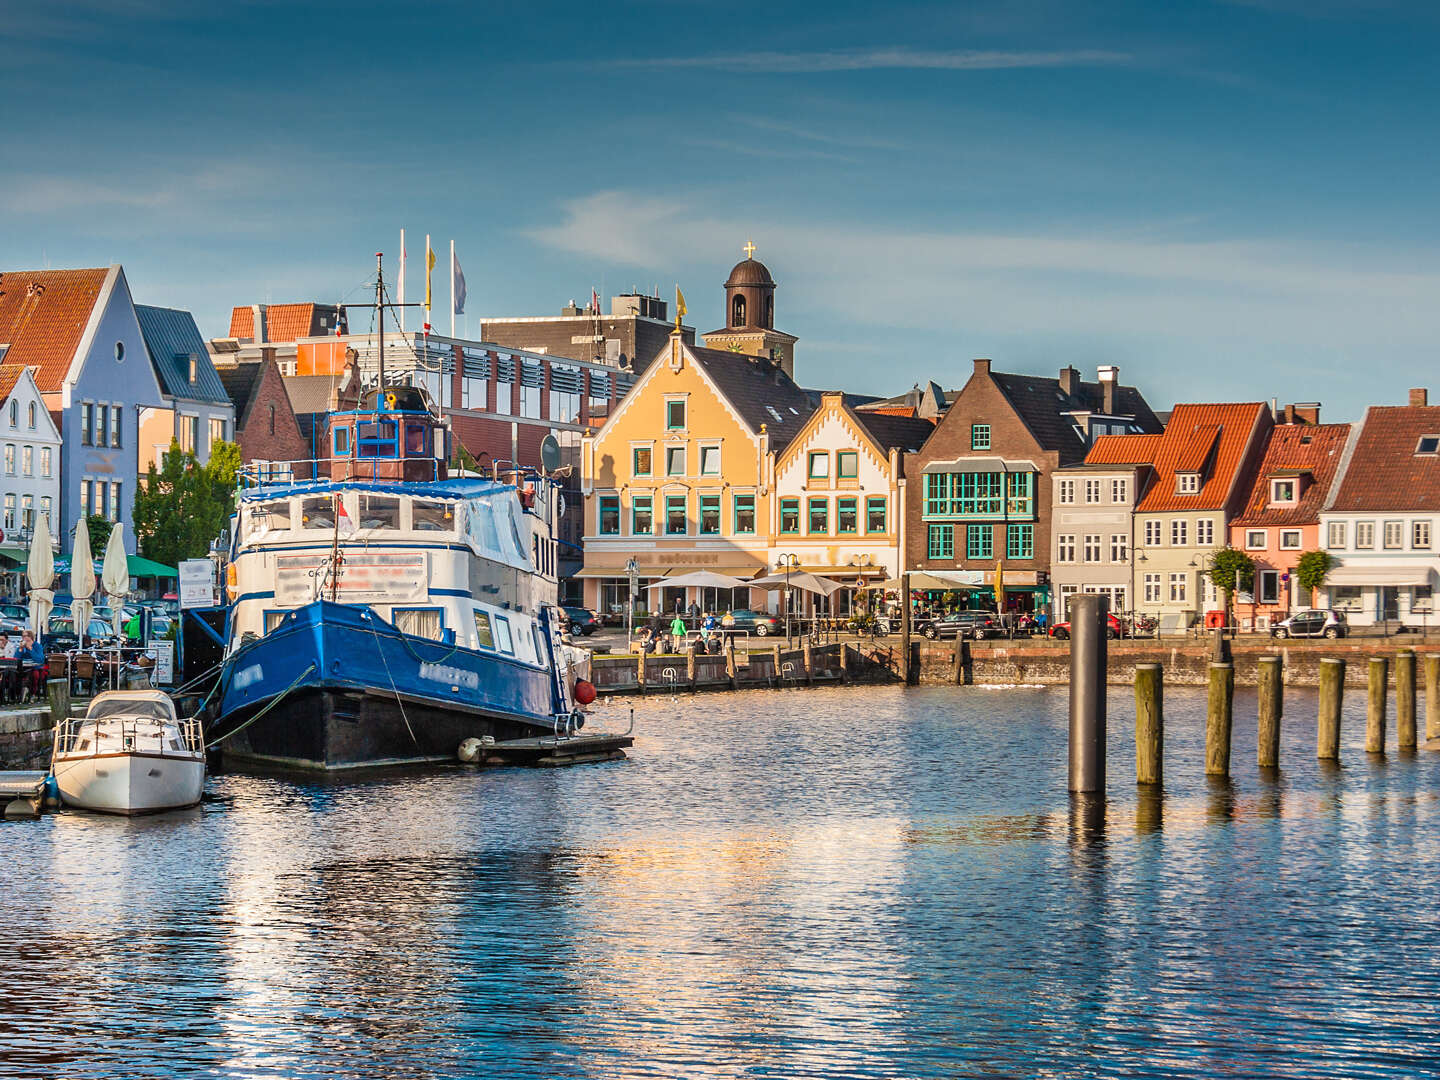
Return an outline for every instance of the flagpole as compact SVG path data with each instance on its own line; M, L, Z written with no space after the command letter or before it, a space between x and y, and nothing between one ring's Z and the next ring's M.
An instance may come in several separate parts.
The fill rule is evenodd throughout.
M455 288L456 281L455 276L456 270L455 243L453 238L450 242L450 337L454 339L456 327L455 318L456 299Z
M399 270L397 287L398 317L399 328L403 334L405 328L405 270L406 264L405 229L400 228L400 247ZM381 328L383 333L383 311Z

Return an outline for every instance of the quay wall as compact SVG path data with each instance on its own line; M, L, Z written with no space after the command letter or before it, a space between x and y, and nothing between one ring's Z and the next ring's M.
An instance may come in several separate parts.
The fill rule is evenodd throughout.
M0 710L0 769L43 769L49 767L55 725L49 710L45 708Z

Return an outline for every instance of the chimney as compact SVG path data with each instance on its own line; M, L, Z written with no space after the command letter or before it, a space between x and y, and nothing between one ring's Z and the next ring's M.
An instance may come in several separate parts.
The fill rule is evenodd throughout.
M1068 396L1074 396L1078 390L1079 380L1079 371L1068 365L1060 370L1058 380L1061 391Z
M1103 365L1098 367L1097 372L1102 392L1102 413L1111 416L1116 415L1117 403L1118 366L1112 365Z
M978 375L982 374L988 376L991 370L991 359L976 358L973 362L974 364L974 374Z
M257 304L252 306L253 327L252 332L254 344L264 344L267 340L267 329L266 322L268 305Z
M1413 388L1409 390L1409 405L1412 407L1425 407L1428 403L1428 392L1426 388Z
M1319 424L1321 403L1317 402L1302 402L1286 407L1290 418L1288 422L1298 424Z

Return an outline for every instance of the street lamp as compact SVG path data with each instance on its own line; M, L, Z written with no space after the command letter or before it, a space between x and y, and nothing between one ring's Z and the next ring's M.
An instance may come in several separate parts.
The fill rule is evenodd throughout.
M778 566L785 571L785 596L787 648L792 647L791 636L791 594L789 581L791 572L799 568L801 562L797 554L787 553L780 556Z
M627 620L627 644L633 635L633 624L635 601L638 583L638 565L632 556L627 562L625 569L627 577L628 589Z

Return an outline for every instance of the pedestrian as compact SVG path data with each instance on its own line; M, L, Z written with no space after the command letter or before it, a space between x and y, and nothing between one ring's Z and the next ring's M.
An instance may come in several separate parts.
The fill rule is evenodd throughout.
M670 627L674 652L679 653L683 651L686 635L686 625L684 620L678 612Z
M692 601L689 608L689 615L692 620L698 620L701 613L700 605L696 601Z
M712 612L706 612L701 626L701 637L708 646L711 636L717 628L717 621Z
M724 630L732 630L735 625L735 619L732 611L727 610L721 620L721 625Z

